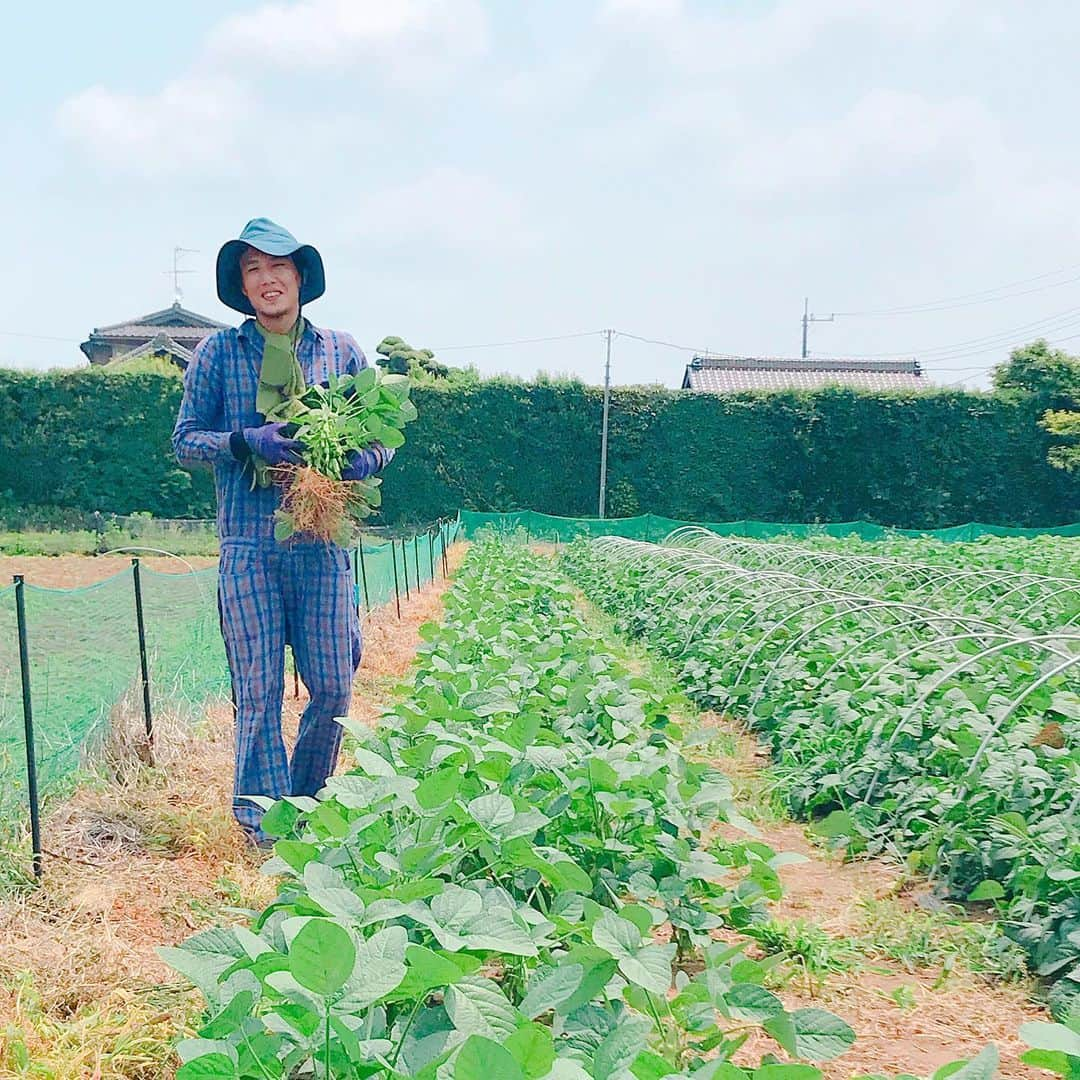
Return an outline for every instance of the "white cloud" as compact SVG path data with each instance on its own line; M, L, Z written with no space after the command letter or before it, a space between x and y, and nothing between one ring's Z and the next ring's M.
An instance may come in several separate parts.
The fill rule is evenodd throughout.
M653 20L659 18L670 18L681 15L683 11L683 0L604 0L600 12L600 18L612 22L646 20Z
M390 248L420 242L431 243L464 256L492 251L533 250L541 240L528 223L518 198L487 176L451 167L439 167L416 179L360 197L361 209L346 227L355 237L378 242Z
M672 66L700 74L763 67L783 63L814 48L823 33L840 24L865 24L880 33L925 34L961 18L980 19L972 0L956 0L944 4L937 0L910 0L900 5L873 0L781 0L762 14L759 6L750 15L701 14L685 9L679 0L604 0L598 17L632 35L645 35L650 48L662 51ZM992 29L992 18L984 17L988 27Z
M780 136L767 136L738 150L729 164L728 180L747 193L774 195L790 193L806 196L840 192L869 185L908 185L925 175L938 189L947 189L959 177L975 175L987 154L996 157L997 131L984 107L969 98L935 103L915 94L875 89L833 123L799 129Z
M487 45L487 21L477 0L306 0L290 3L270 3L247 14L228 17L211 30L207 43L207 55L216 65L235 64L244 71L256 66L288 71L331 68L344 69L358 62L376 63L379 77L397 81L425 81L433 74L484 51Z
M120 93L97 84L65 100L57 112L57 124L62 134L101 163L139 176L156 176L175 172L179 168L210 166L215 170L227 169L235 157L222 151L231 145L253 115L255 107L247 88L233 79L212 77L186 77L171 81L155 94L143 96Z
M57 127L65 137L103 165L151 175L175 170L179 162L187 172L228 173L237 166L237 133L251 135L250 127L260 114L259 80L269 71L293 78L305 73L356 71L396 85L429 86L487 48L487 25L479 0L298 0L263 4L245 15L225 17L212 29L187 71L155 92L139 95L96 85L67 98L56 111Z

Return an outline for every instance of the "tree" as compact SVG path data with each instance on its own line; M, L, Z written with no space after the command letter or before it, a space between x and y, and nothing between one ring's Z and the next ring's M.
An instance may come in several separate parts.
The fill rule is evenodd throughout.
M1044 339L1038 339L1030 344L1013 350L1008 361L998 366L993 373L994 389L1000 391L1015 390L1033 394L1049 409L1071 408L1080 405L1080 360L1059 349L1052 349Z
M1040 425L1051 434L1062 437L1065 441L1051 447L1048 451L1047 458L1051 465L1072 472L1080 470L1080 411L1064 410L1048 410L1040 420Z
M1045 340L1041 339L1012 352L1008 361L995 369L993 376L995 390L1002 392L1021 392L1034 396L1039 405L1046 407L1038 423L1045 431L1063 440L1048 448L1047 459L1051 465L1072 472L1080 469L1080 388L1080 358L1074 357L1059 349L1052 349Z
M377 363L391 373L411 375L417 382L429 382L448 379L451 369L436 360L433 351L429 349L414 349L398 336L387 336L381 341L376 350L379 355Z

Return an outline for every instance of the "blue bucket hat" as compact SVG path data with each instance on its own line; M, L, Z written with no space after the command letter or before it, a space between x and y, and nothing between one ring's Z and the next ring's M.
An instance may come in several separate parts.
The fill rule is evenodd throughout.
M238 238L224 243L218 254L216 264L217 294L224 305L247 315L255 315L255 310L243 292L241 280L240 257L248 246L269 255L291 257L301 276L299 296L301 306L320 297L325 292L325 274L322 259L318 251L310 245L301 245L290 232L267 218L255 218L247 223Z

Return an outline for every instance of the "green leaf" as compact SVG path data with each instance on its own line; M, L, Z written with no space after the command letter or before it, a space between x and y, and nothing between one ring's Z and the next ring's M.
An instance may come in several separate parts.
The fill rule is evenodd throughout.
M395 999L421 998L427 996L431 991L451 985L461 980L467 973L460 964L447 956L417 944L408 944L405 955L407 969L405 977L395 990L393 995Z
M456 1029L467 1035L477 1034L501 1042L516 1029L520 1015L493 980L470 976L448 988L445 998L445 1006L447 1014Z
M522 1070L527 1080L538 1080L549 1072L555 1057L554 1044L551 1029L534 1022L524 1023L504 1041L503 1045L511 1054Z
M635 923L605 909L593 925L592 936L595 944L608 952L617 960L633 956L642 946L642 933Z
M351 976L356 960L356 949L348 932L332 921L314 917L301 928L292 942L289 952L290 973L302 987L325 998L343 988Z
M295 871L302 872L307 864L318 857L318 848L313 844L292 840L278 840L274 846L274 854Z
M819 821L810 826L810 831L819 836L829 839L837 839L854 835L855 829L850 813L844 810L835 810Z
M792 1056L818 1061L829 1060L845 1052L855 1042L855 1033L842 1019L826 1011L814 1008L807 1008L771 1018L762 1025L765 1031L769 1034Z
M628 1069L645 1047L647 1034L651 1026L648 1021L641 1019L625 1019L603 1039L593 1055L593 1075L596 1080L606 1080Z
M1020 1026L1019 1035L1022 1040L1034 1049L1060 1052L1080 1059L1080 1035L1061 1024L1042 1022L1027 1022Z
M214 1004L218 1001L219 989L219 977L244 954L241 948L238 956L192 952L187 947L160 947L155 950L158 956L168 965L186 978L201 991L206 1000Z
M623 905L619 910L619 917L629 920L636 926L642 935L650 935L653 925L652 912L643 905L631 903Z
M256 995L250 990L241 990L231 999L226 1007L203 1026L199 1031L200 1037L208 1039L224 1039L237 1029L254 1004Z
M990 879L984 879L969 893L967 899L972 902L979 901L1000 899L1005 895L1005 891L1002 885L997 881Z
M175 1075L177 1080L235 1080L239 1075L236 1063L225 1054L215 1052L187 1062L178 1069Z
M291 833L300 815L296 807L283 800L276 802L263 816L260 823L261 828L266 835L272 837L285 837Z
M672 1073L672 1065L657 1055L647 1050L640 1053L629 1068L636 1080L661 1080Z
M583 965L576 963L568 963L564 961L559 967L540 969L532 978L527 992L520 1005L520 1010L527 1018L534 1019L547 1011L555 1010L572 996L581 984L584 973Z
M468 803L468 812L478 824L490 830L500 825L508 824L514 817L516 812L512 799L498 792L493 792L473 799Z
M997 1072L999 1057L996 1046L989 1044L974 1058L966 1062L959 1063L959 1068L955 1068L957 1063L952 1063L941 1068L934 1073L933 1080L943 1080L946 1076L957 1080L993 1080Z
M438 769L420 782L414 793L417 803L424 809L434 809L444 805L456 795L461 785L462 774L459 768L446 767Z
M752 1072L753 1080L818 1080L822 1075L821 1070L813 1066L800 1063L771 1063L760 1066Z
M724 1010L733 1019L761 1023L784 1014L785 1008L782 1001L763 987L749 983L739 983L724 993L722 999Z
M546 860L543 872L553 886L561 892L579 892L589 896L593 890L593 881L588 873L575 863L569 860Z
M1021 1054L1020 1059L1023 1063L1028 1064L1035 1068L1057 1073L1062 1076L1068 1077L1071 1069L1070 1057L1063 1053L1046 1050L1032 1049Z
M465 1040L454 1061L453 1080L523 1080L523 1074L519 1065L510 1052L496 1041L474 1033Z
M305 886L311 900L325 911L327 915L340 919L348 923L359 923L363 919L365 908L363 903L358 896L345 886L344 876L330 866L313 861L306 864L303 877Z
M407 932L402 926L391 926L381 930L359 944L355 951L355 961L341 1001L336 1004L342 1012L359 1012L385 997L397 988L406 975Z
M676 951L675 944L659 945L641 945L642 936L638 927L627 919L606 910L599 917L593 927L592 936L595 944L609 953L617 961L619 970L627 980L656 994L665 994L671 986L671 963Z

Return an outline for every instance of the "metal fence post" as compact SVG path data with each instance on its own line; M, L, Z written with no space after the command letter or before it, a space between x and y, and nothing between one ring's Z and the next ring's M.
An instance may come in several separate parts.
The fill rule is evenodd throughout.
M366 567L363 552L363 546L362 541L358 543L357 553L362 585L364 606L366 610L370 611L370 602L368 586L366 575Z
M436 579L436 575L434 555L434 528L427 533L429 553L430 580L434 583Z
M132 563L137 627L141 672L145 728L148 742L148 753L152 762L153 727L151 707L150 686L141 585L140 558L134 557Z
M420 593L422 583L421 579L420 558L418 540L418 535L414 534L412 541L414 556L416 575L416 584L417 592Z
M25 584L23 575L14 575L16 610L23 706L24 730L27 770L28 799L31 825L33 872L36 879L40 880L43 874L39 798L38 794L35 745L32 714L32 705L25 605Z
M402 538L401 543L403 570L406 600L411 599L408 575L408 569L406 545L406 540Z
M395 598L397 616L400 621L401 615L400 594L399 582L396 559L396 545L392 539L390 542L393 571Z
M441 555L443 566L443 572L444 578L448 577L447 539L448 525L440 528L441 548Z
M352 555L352 571L354 595L354 604L359 617L361 610L361 595L359 571L359 559L357 553L363 541L358 538L357 546Z

